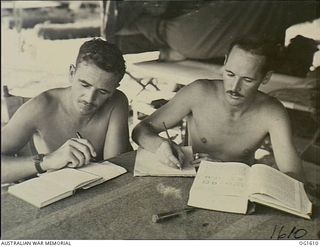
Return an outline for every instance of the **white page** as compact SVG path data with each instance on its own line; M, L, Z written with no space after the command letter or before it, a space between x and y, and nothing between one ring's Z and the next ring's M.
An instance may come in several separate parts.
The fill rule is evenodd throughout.
M312 209L312 204L307 195L304 189L304 187L303 183L299 183L300 191L301 195L300 193L301 207L301 211L302 213L306 213L311 215Z
M257 193L265 194L272 197L280 202L284 205L288 207L293 208L299 211L301 210L300 185L299 187L300 182L292 178L273 168L266 165L260 164L255 164L252 168L250 172L249 178L250 184L249 186L250 194L253 195Z
M279 201L275 199L274 198L264 194L254 194L253 196L249 196L250 201L254 202L283 211L302 217L308 219L310 219L312 203L309 204L309 208L306 208L300 211L297 210L293 208L287 206L283 206L281 203L279 206Z
M106 161L99 163L95 163L93 162L88 165L78 169L80 171L96 175L101 177L101 179L87 185L82 188L87 189L94 186L104 182L121 175L127 172L128 171L124 168L120 166L114 164L108 161Z
M58 184L62 184L68 190L73 190L81 187L94 181L101 179L101 177L90 173L86 173L72 168L63 168L63 169L52 172L45 173L40 176L40 179L44 179L45 180L54 182Z
M83 171L99 176L103 177L105 181L106 181L122 174L127 172L128 171L124 168L120 166L114 164L108 161L103 161L105 162L97 163L93 163L93 162L88 165L78 169L76 170Z
M183 167L183 169L181 170L177 168L173 168L161 163L158 159L155 154L142 148L138 148L135 163L134 172L134 176L195 176L196 172L195 168L189 163L193 160L193 154L191 146L187 146L181 148L185 156Z
M229 212L246 213L248 200L247 191L247 177L249 166L241 163L231 162L216 162L202 161L190 191L188 205L198 207Z
M37 207L41 207L46 205L50 202L53 202L56 197L60 199L72 194L73 190L69 190L65 187L55 182L44 180L40 178L34 178L23 182L9 187L8 192L13 195L32 204Z

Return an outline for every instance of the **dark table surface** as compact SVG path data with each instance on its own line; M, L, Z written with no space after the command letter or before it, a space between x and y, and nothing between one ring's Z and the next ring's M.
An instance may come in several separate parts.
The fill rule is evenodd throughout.
M272 239L282 238L287 239L319 239L320 224L319 201L316 200L316 204L313 214L312 220L307 220L271 208L258 205L254 214L246 215L198 209L185 215L159 223L153 223L151 219L154 214L182 208L186 206L189 192L194 178L176 177L133 177L133 171L135 156L135 152L131 152L112 159L111 161L126 168L128 173L90 189L77 191L74 195L43 208L39 209L13 196L9 195L4 188L1 192L1 239L8 239L113 239Z

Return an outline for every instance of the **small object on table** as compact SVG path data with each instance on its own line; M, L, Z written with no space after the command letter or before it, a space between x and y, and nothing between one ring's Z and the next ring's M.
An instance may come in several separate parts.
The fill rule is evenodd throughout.
M161 213L153 215L152 218L152 222L154 223L158 223L163 221L168 220L172 218L177 217L183 214L185 214L189 212L193 211L196 209L193 207L185 207L185 208L177 210L171 211L165 213Z

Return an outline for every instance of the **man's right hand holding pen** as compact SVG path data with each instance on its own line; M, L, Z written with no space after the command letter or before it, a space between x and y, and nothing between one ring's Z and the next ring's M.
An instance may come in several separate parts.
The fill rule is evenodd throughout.
M156 154L158 158L161 162L162 163L168 166L179 169L180 169L184 168L182 167L183 163L184 155L180 148L176 143L172 142L173 144L173 148L171 148L170 143L169 145L168 141L163 141L159 147L156 152Z
M183 163L184 155L181 149L177 144L172 141L169 135L168 130L164 122L163 123L163 124L168 140L163 141L159 147L156 152L156 156L157 155L159 160L166 165L167 165L174 168L179 168L180 170L184 167L182 167Z
M80 138L79 136L76 138L72 138L65 142L60 148L53 152L45 155L41 167L45 170L55 170L60 169L66 166L73 168L80 167L86 165L90 163L91 159L97 155L92 144L86 139Z

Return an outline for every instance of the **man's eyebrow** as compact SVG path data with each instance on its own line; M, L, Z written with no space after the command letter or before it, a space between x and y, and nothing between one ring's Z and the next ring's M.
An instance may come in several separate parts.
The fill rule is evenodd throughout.
M92 86L92 84L91 84L86 81L82 79L79 79L80 82L85 84L89 86ZM103 91L107 93L112 93L110 91L104 88L98 88L98 90Z
M233 73L233 74L235 73L230 70L225 69L226 72Z
M249 79L253 81L256 81L258 79L251 77L246 76L242 78L244 78ZM230 70L225 69L226 72L234 74L235 73Z

